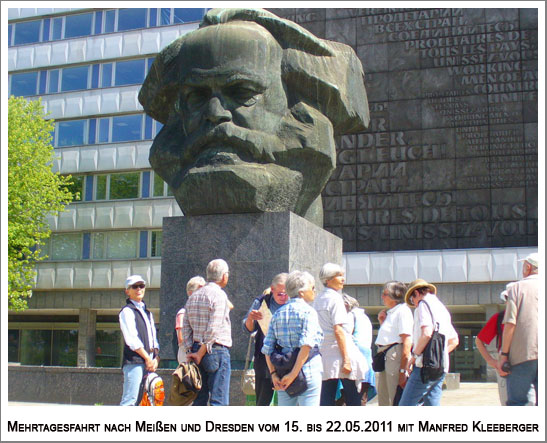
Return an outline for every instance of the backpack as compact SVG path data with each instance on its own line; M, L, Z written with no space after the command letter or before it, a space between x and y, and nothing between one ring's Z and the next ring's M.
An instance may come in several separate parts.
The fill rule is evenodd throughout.
M202 379L200 371L196 363L192 361L180 364L173 373L172 378L172 383L169 400L169 406L184 406L189 405L194 401L202 387Z
M425 303L431 315L432 320L435 326L434 330L430 339L423 352L423 356L421 372L421 379L424 384L430 381L438 380L444 374L444 366L443 362L445 342L445 335L439 333L439 323L434 321L434 318L431 310L428 304L424 299L419 303Z
M159 375L154 372L151 372L144 375L141 386L142 398L140 402L138 402L138 406L163 406L165 398L165 394L164 385L163 381Z

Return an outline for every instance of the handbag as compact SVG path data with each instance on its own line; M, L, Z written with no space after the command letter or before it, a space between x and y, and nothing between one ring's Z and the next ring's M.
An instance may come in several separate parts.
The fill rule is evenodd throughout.
M274 350L270 356L270 360L274 367L279 377L281 378L292 370L299 354L300 348L297 348L284 354L280 346L276 345ZM297 396L303 393L308 388L306 379L302 367L297 376L289 386L284 391L291 397ZM306 362L310 361L315 355L319 354L319 350L318 346L314 346L310 351Z
M172 382L168 404L171 406L185 406L189 405L194 401L202 387L202 379L200 371L197 365L194 361L188 361L190 362L179 364L179 365L172 375Z
M399 343L394 343L390 345L387 348L382 351L376 353L372 358L372 367L375 373L376 372L383 372L385 369L385 360L387 351L397 344Z
M439 323L434 321L434 318L431 310L428 304L424 299L419 303L425 303L431 315L432 320L435 325L435 328L430 339L423 352L421 375L421 379L424 384L430 381L438 380L444 374L444 366L443 362L445 342L445 335L439 333Z
M242 390L245 395L256 395L255 386L255 371L253 368L249 368L250 358L251 345L256 333L250 335L245 364L244 370L242 376L241 382L241 386Z

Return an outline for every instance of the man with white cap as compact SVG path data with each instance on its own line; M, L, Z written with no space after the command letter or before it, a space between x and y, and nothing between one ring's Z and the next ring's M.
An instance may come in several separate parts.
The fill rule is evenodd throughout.
M145 292L146 282L140 275L132 275L127 278L125 286L125 292L128 297L125 305L119 313L120 328L124 339L124 343L122 367L124 375L123 393L120 406L136 406L138 399L140 386L144 375L144 371L155 372L159 363L159 344L157 340L156 331L153 315L147 308L143 300Z
M490 344L495 337L496 339L496 352L499 353L502 343L503 325L502 321L505 313L505 309L492 315L485 325L480 331L477 336L475 342L478 350L487 363L489 365L497 370L497 366L498 360L491 355L486 346ZM496 371L500 402L502 406L506 405L507 400L506 379L502 377ZM511 282L507 284L505 289L500 293L500 297L503 303L506 303L507 299L508 289L513 286L516 282Z
M523 406L528 404L528 393L533 385L536 393L536 400L535 405L537 405L538 383L538 275L539 257L538 253L530 253L523 261L522 275L524 277L508 290L508 294L505 313L503 321L504 327L501 351L497 367L498 373L502 376L507 376L507 406ZM509 361L510 369L506 366Z

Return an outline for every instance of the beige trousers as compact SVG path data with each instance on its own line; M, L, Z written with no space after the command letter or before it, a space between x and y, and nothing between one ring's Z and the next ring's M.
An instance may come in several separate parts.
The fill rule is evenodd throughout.
M403 347L402 344L398 344L389 349L389 350L386 354L385 368L384 372L376 373L377 384L378 402L378 406L392 406L396 391L399 379L399 373ZM387 347L380 347L379 352Z

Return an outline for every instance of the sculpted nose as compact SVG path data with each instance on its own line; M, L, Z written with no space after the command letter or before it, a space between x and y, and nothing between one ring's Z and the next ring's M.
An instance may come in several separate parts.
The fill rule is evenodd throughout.
M217 97L212 97L209 102L207 106L207 113L206 118L214 124L218 124L224 122L231 121L232 116L230 111L224 108L219 98Z

